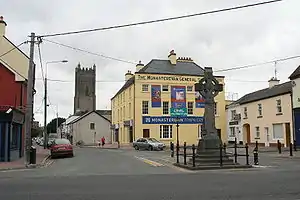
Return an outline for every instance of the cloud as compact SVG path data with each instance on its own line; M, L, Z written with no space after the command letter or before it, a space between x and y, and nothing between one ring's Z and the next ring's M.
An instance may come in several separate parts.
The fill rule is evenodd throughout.
M300 28L298 24L300 17L298 13L299 1L291 0L263 6L197 17L154 24L90 33L49 38L51 40L97 53L134 62L141 60L145 65L153 58L166 59L169 51L174 48L178 56L192 57L194 61L203 67L208 66L218 69L246 65L300 54ZM212 0L208 1L192 0L187 2L178 0L152 1L128 0L121 1L117 0L103 1L98 0L82 1L78 0L26 1L11 0L1 4L0 14L4 16L8 24L7 31L7 37L17 44L28 39L29 33L44 34L71 31L143 21L201 12L244 4L255 3L251 0L234 0L230 1ZM135 65L116 61L76 51L44 41L41 45L44 69L47 61L67 59L69 63L48 65L48 79L65 80L64 82L49 81L49 96L54 107L49 109L49 121L55 116L56 104L60 115L66 117L73 112L74 82L74 70L79 62L85 67L97 66L97 109L110 108L110 99L124 83L124 74L129 70L135 71ZM267 64L248 69L217 73L226 76L226 92L238 93L241 98L243 94L267 87L267 80L274 75L274 64ZM299 65L299 59L277 63L278 76L282 81L286 81L291 72ZM43 121L42 113L43 109L39 109L43 95L43 83L40 79L36 82L37 95L35 99L36 118L41 122ZM37 79L42 77L36 50L35 55L35 61L38 65L36 73ZM28 45L23 45L22 49L28 53Z

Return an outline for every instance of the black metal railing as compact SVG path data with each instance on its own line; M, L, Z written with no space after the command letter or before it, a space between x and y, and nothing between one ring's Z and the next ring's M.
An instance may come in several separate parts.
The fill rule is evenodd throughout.
M250 165L249 162L249 147L247 144L243 146L238 146L236 142L233 146L228 146L224 143L225 144L220 144L219 148L215 148L205 149L208 150L214 150L219 151L219 154L213 154L209 156L212 158L216 158L216 159L220 165L220 167L224 166L224 161L229 158L233 158L233 160L234 164L238 164L238 158L241 157L245 157L245 165ZM170 142L171 157L174 157L174 152L175 150L176 158L176 163L179 164L181 159L179 158L183 156L183 163L184 165L188 165L187 159L190 159L189 165L190 163L194 168L196 165L196 159L199 158L204 158L200 155L196 155L198 154L196 152L197 148L194 144L190 146L188 146L185 141L183 146L176 145L174 149L174 144ZM255 157L257 161L253 163L258 163L258 151L257 151L255 156L255 151L254 153L254 157ZM239 152L238 149L245 149L245 152ZM197 164L201 164L201 160L197 159ZM233 148L233 152L229 152L227 151Z

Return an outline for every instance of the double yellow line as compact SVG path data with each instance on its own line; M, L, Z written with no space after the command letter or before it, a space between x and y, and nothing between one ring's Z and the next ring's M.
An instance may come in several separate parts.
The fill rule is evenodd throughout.
M144 158L135 156L135 158L139 159L139 160L143 161L143 162L153 166L158 167L165 166L162 164L157 162Z

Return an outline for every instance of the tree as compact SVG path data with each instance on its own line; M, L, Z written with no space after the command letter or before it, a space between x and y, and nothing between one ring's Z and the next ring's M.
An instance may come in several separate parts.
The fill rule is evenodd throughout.
M31 137L36 137L44 135L43 134L43 130L39 127L37 128L32 128L31 131Z
M59 126L67 120L64 118L62 118L58 117L60 118L55 118L50 121L47 125L47 133L57 133L56 127L57 125L57 119L58 121L58 126Z

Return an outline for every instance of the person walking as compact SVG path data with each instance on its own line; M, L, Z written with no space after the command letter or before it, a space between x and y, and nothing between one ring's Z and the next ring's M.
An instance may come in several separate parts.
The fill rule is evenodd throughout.
M105 138L104 136L101 138L102 148L105 144Z

